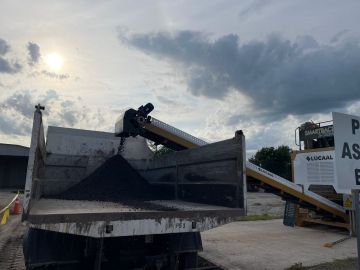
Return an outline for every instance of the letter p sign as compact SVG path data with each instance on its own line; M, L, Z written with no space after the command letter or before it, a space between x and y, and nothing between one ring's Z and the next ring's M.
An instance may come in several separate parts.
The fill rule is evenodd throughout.
M360 128L360 124L358 120L354 119L352 119L352 134L355 134L355 130Z

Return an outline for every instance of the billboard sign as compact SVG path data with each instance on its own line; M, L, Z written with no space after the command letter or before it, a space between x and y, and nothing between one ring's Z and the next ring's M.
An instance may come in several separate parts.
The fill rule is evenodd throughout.
M336 169L339 189L360 189L360 117L356 116L333 112L334 133L336 165Z

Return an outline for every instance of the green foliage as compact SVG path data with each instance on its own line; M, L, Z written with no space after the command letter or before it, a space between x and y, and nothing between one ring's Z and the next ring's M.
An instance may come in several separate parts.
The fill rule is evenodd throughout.
M155 143L151 141L148 141L149 148L154 152L154 156L161 156L169 154L176 152L176 151L166 147L162 145L155 145Z
M291 181L292 177L291 168L291 155L290 157L291 150L288 146L282 145L276 148L272 147L264 147L258 151L254 156L249 159L249 163L250 162L262 168L282 177L290 181Z
M332 262L328 262L317 265L312 267L308 267L307 269L312 270L330 270L349 269L358 269L358 261L357 257L355 258L351 258L349 257L345 259L336 259Z

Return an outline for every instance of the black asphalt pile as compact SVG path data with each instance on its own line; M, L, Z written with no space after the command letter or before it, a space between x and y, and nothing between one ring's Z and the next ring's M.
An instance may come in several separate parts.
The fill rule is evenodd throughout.
M78 200L97 201L116 202L138 209L164 211L175 211L175 208L161 206L153 204L147 201L164 199L164 197L160 194L120 155L117 155L110 158L89 176L68 190L60 194L43 196L47 198L69 200Z

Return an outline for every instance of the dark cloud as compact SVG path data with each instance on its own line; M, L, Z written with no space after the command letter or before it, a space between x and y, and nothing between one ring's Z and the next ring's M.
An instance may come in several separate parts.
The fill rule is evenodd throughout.
M259 12L264 6L269 4L272 1L268 0L265 1L261 0L253 0L250 5L246 6L245 8L240 11L239 16L240 19L243 19L247 17L251 14L255 12Z
M40 47L35 43L33 43L29 42L27 46L30 56L29 61L28 59L28 63L31 67L32 66L36 65L39 61L41 56L40 51Z
M60 126L78 128L83 128L91 130L105 130L112 131L113 125L111 119L116 119L117 115L114 109L110 107L105 111L101 108L90 108L86 106L81 106L80 102L74 97L74 99L70 96L64 96L55 91L50 89L43 94L35 90L30 91L28 90L18 91L7 96L0 100L0 133L27 136L31 135L32 121L35 109L35 105L39 103L45 107L43 114L43 119L46 124Z
M167 105L178 106L184 105L182 104L181 103L167 98L163 96L156 96L157 100L162 103Z
M0 38L0 55L4 55L10 50L10 46L8 45L6 41Z
M60 112L59 116L60 115L63 121L64 120L67 124L71 126L75 126L75 123L76 125L78 121L77 112L78 111L72 110L66 110L68 111Z
M2 107L6 109L14 109L15 111L20 112L22 116L30 117L33 114L34 110L34 105L35 105L32 99L32 92L27 90L23 91L15 92L2 103Z
M10 61L0 56L0 73L7 73L11 74L19 72L21 70L22 66L17 62Z
M346 32L347 34L348 30L343 30L334 35L330 41L330 43L334 43L339 41L341 36L343 36Z
M62 108L63 107L70 107L74 105L74 101L67 100L61 103Z
M2 57L10 51L10 47L5 40L4 40L0 38L0 55L3 55L1 56L0 57L0 73L7 73L11 74L19 72L22 68L21 64L20 64L16 61L7 59L3 57Z
M301 50L314 49L319 48L319 44L318 43L312 36L306 35L304 36L297 36L295 39L296 44L298 44L299 48L303 49Z
M8 119L3 115L0 115L0 132L4 134L5 134L24 135L23 131L13 122Z
M32 117L35 109L35 104L39 103L45 106L49 102L53 100L57 100L59 97L56 91L52 90L48 90L45 95L35 97L36 91L23 90L25 91L17 91L7 98L1 103L1 108L6 110L12 109L18 112L23 116L28 117Z
M275 34L269 35L265 41L255 40L247 43L241 44L237 35L231 34L220 37L214 41L209 41L202 33L189 31L167 32L157 32L129 35L119 30L119 39L123 44L137 49L145 53L170 62L178 67L182 66L187 79L188 91L196 96L203 96L211 98L222 99L227 96L230 91L235 90L240 92L253 100L253 109L259 117L280 120L289 114L300 115L315 113L325 113L338 108L342 108L350 103L360 99L360 48L358 40L348 39L344 42L335 46L321 45L311 36L301 36L291 40L284 39L280 36Z
M52 90L48 90L44 95L38 95L36 90L30 91L26 90L15 92L1 101L0 102L0 132L4 134L25 135L29 135L31 132L32 122L31 120L33 116L35 109L35 105L39 103L46 106L46 111L45 109L44 114L48 114L49 108L47 105L52 104L52 102L58 100L59 96L56 91Z
M50 100L57 100L59 99L59 95L58 94L55 90L49 89L43 97L42 95L42 100L40 101L45 102L46 102Z
M68 79L70 76L67 74L58 74L50 71L44 70L40 72L42 73L40 74L42 74L50 78L55 79L61 79L59 80Z
M80 125L85 125L86 127L86 123L90 122L97 123L100 127L100 123L104 123L105 119L102 118L101 113L99 114L90 110L89 108L85 106L79 107L80 106L75 106L75 103L71 104L70 105L71 101L67 102L68 106L64 107L63 105L62 110L58 112L58 117L63 121L64 121L67 126L74 127Z

